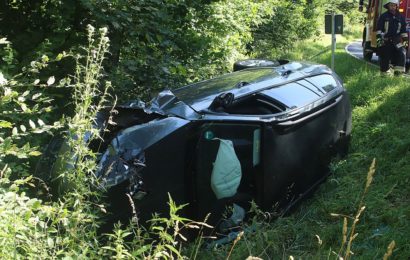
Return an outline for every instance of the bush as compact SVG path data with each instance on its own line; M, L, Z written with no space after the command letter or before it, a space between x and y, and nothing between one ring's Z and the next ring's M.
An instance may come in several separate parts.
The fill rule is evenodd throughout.
M66 49L78 50L85 38L81 31L82 25L89 20L98 26L107 26L110 30L109 36L111 40L110 55L104 64L107 74L115 87L113 91L119 96L120 102L138 97L148 99L164 88L172 88L227 72L231 70L233 62L248 55L271 56L287 50L295 40L303 40L317 33L318 16L321 12L322 1L303 0L287 2L275 0L261 1L244 0L222 1L203 0L199 1L181 0L166 1L162 0L121 0L117 1L103 0L81 0L72 5L63 1L51 0L34 2L26 5L21 1L5 2L3 13L7 19L0 24L0 28L12 42L17 41L15 56L21 64L28 65L27 57L33 58L33 53L46 53L49 57ZM53 72L65 74L73 68L69 64L65 64ZM31 45L26 44L27 37L31 39ZM22 17L15 20L9 17Z
M29 121L31 131L6 120L0 121L0 150L5 152L0 154L0 230L0 258L5 259L36 258L44 259L57 258L89 258L93 259L108 258L162 258L183 257L180 251L181 240L187 240L180 231L189 228L199 228L205 224L191 221L178 215L179 210L185 206L178 206L169 198L170 219L154 216L149 230L141 228L135 218L128 227L117 223L110 234L99 234L102 216L107 213L101 199L102 191L94 174L96 166L96 154L88 147L91 141L99 138L99 133L93 126L93 120L106 101L111 83L103 81L104 72L102 65L110 43L106 35L107 31L104 27L96 32L93 26L88 26L88 44L83 55L67 55L75 58L77 62L76 70L74 76L69 76L61 82L72 88L75 113L73 117L64 119L66 129L65 138L68 148L60 154L59 163L62 167L55 168L54 181L59 180L64 188L57 198L51 200L49 196L40 199L32 195L35 189L37 197L39 190L50 196L50 188L44 181L34 176L28 167L18 167L31 157L40 155L39 149L33 148L28 145L20 147L19 142L24 139L30 144L35 137L35 133L44 132L57 127L43 124L38 128L33 121ZM2 73L0 78L2 93L0 105L6 115L9 109L19 111L14 116L20 120L26 112L17 110L22 106L27 90L31 85L21 84L30 78L26 77L19 79L7 80ZM45 85L50 86L54 83L54 77L50 77ZM14 86L21 86L13 91L9 88ZM41 102L37 101L38 110L41 108ZM134 205L130 196L130 207ZM22 95L19 91L25 91Z
M252 44L252 50L256 56L266 57L283 58L292 50L292 47L296 42L305 40L319 34L319 20L322 10L318 1L308 1L304 0L300 1L283 2L273 6L273 16L265 17L265 21L261 26L254 28L253 33L254 40Z

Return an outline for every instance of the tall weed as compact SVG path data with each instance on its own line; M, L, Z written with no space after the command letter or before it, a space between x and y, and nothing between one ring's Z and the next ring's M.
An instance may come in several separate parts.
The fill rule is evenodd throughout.
M89 133L96 136L92 126L92 119L97 111L102 105L107 95L105 89L101 94L98 88L98 80L103 76L101 63L107 50L108 42L106 35L106 30L101 30L98 36L99 42L94 42L93 28L89 27L89 45L86 49L85 65L81 65L82 57L76 56L78 63L72 86L75 94L75 101L76 115L72 118L67 119L69 143L75 152L71 158L77 158L76 166L64 173L76 184L72 191L58 201L54 202L46 202L29 196L26 191L27 187L40 188L28 168L19 165L25 165L23 159L41 154L36 147L32 147L30 143L35 143L35 134L60 127L60 125L46 125L40 117L51 109L46 106L50 100L46 97L41 99L41 87L48 87L55 84L55 78L51 75L44 84L38 79L31 79L43 68L47 66L50 58L43 56L39 61L35 61L21 73L8 78L1 74L1 95L0 104L2 116L0 128L0 150L4 151L0 155L1 176L0 181L0 216L1 220L0 239L2 246L0 250L0 258L6 259L35 258L43 259L67 257L83 258L94 257L99 253L99 246L96 234L99 207L86 200L90 195L86 188L93 178L90 174L94 166L92 160L84 160L94 155L87 150L87 142L83 142L83 137ZM70 77L63 82L71 82ZM22 120L26 120L27 124L21 124ZM103 97L96 100L97 95ZM10 111L16 112L11 115Z
M367 193L373 180L375 172L376 166L376 159L373 159L372 163L369 169L364 190L360 198L357 210L354 216L343 216L343 221L342 240L341 246L338 253L332 252L337 255L339 259L343 259L346 260L350 259L353 254L352 250L352 246L354 239L359 235L356 231L356 227L365 209L364 200ZM342 216L343 215L332 213L331 215L335 217ZM349 229L349 218L352 222Z
M27 193L28 188L36 190L45 189L48 194L51 188L32 175L30 168L17 167L17 159L6 161L11 156L22 159L41 155L38 148L30 146L35 134L61 128L61 124L47 125L40 119L29 119L26 127L19 122L28 112L34 111L39 115L46 110L39 105L32 109L25 101L30 93L20 91L26 82L32 80L22 74L11 79L5 74L0 74L1 99L0 105L3 114L18 107L21 113L0 119L0 150L4 151L0 156L0 238L0 258L7 259L37 258L42 259L66 258L85 259L131 259L135 258L154 259L184 258L181 248L182 242L187 240L183 234L186 229L197 229L208 227L205 223L195 222L179 216L179 212L185 205L179 206L169 196L170 218L165 218L157 215L153 216L150 228L146 229L139 225L137 215L128 227L118 223L109 234L99 234L100 219L106 212L104 205L101 201L102 190L94 173L96 169L96 154L89 147L90 142L100 138L100 129L95 128L94 120L98 111L107 103L109 96L110 82L104 82L103 62L109 46L106 29L95 30L92 26L88 26L88 44L84 49L85 55L65 53L61 56L75 58L77 66L74 75L61 80L60 84L72 89L73 97L74 116L62 119L66 130L64 131L65 141L52 170L52 188L59 190L53 193L59 196L53 200L34 198ZM44 57L39 61L33 62L30 72L40 72L49 62L48 57ZM56 84L55 76L51 76L43 83L34 78L32 87L48 87ZM131 197L129 206L134 207ZM12 172L16 176L13 181L11 177ZM21 146L23 139L28 143Z

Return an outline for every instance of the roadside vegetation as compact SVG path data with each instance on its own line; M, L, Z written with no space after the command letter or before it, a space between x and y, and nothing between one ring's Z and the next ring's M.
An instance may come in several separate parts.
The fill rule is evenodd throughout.
M356 26L360 18L353 10L355 4L347 1L298 1L291 4L276 0L262 1L160 1L154 0L126 1L75 1L75 5L64 1L5 1L0 4L0 197L0 259L40 258L95 259L105 258L128 259L137 258L244 259L250 256L262 258L349 258L353 256L364 259L390 257L405 259L410 258L410 191L408 187L410 180L410 138L408 134L410 127L410 92L407 78L381 78L374 67L349 56L343 49L347 42L362 35ZM178 214L180 207L170 200L170 219L154 216L151 229L145 229L135 220L129 226L118 224L108 234L98 232L107 213L94 174L96 155L88 149L88 143L99 136L91 126L93 116L104 105L136 98L147 100L163 87L175 87L230 71L233 61L247 57L285 58L306 60L330 64L329 38L321 35L322 16L330 7L346 13L347 38L339 37L335 68L350 93L353 107L353 129L351 149L347 157L332 164L332 174L310 199L302 203L288 216L271 221L256 208L252 222L255 232L243 233L233 243L214 249L203 249L201 239L193 244L186 244L181 230L187 228L204 228L206 223L193 223ZM60 164L76 167L62 167L59 180L74 183L69 191L53 191L53 179L48 178L50 169L36 167L38 160L53 136L64 136L70 141L68 150L76 152L62 159ZM91 139L84 140L76 136L87 136L93 132Z

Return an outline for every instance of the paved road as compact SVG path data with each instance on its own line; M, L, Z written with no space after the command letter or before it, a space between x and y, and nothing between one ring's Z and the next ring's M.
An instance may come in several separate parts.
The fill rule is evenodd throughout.
M346 52L355 57L361 60L363 60L363 53L362 42L360 41L356 41L349 44L345 47ZM377 57L374 53L371 62L371 64L378 66L378 55Z

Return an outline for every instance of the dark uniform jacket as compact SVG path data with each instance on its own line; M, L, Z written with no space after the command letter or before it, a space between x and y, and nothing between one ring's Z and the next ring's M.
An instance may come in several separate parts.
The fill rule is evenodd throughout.
M398 12L394 15L388 11L387 11L380 16L377 23L377 34L379 35L384 34L384 38L387 39L395 40L408 37L407 36L405 18Z

